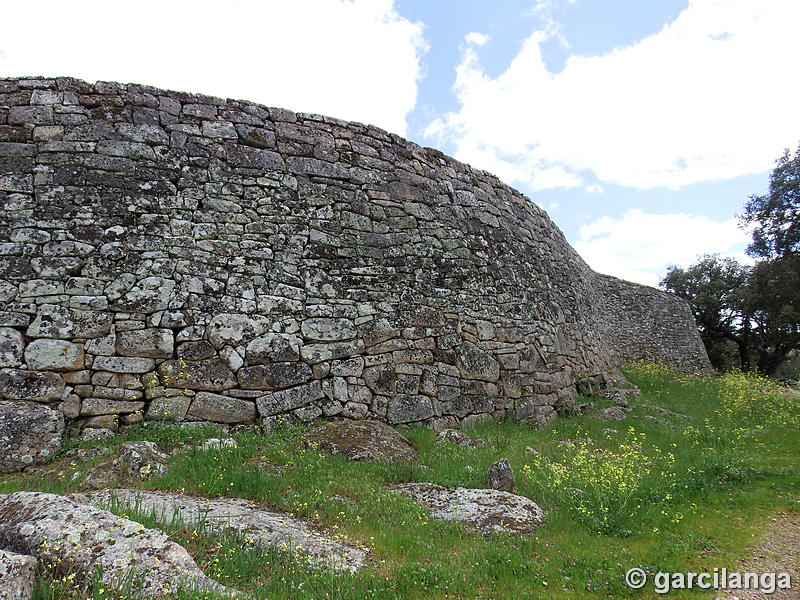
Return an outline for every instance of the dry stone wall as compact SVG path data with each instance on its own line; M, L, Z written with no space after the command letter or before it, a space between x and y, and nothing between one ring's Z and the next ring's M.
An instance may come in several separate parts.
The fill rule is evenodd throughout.
M602 384L624 358L655 356L679 368L707 368L707 360L685 304L662 292L598 275L588 268L541 209L493 176L371 126L235 101L137 86L63 79L0 79L0 393L5 401L51 403L81 427L113 428L142 419L203 420L234 424L289 414L306 421L321 417L377 418L395 424L456 425L489 416L542 423L571 408L581 380Z

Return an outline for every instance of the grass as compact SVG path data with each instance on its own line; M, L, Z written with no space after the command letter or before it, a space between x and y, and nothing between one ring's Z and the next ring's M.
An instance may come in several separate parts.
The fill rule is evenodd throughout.
M626 587L622 575L635 565L652 572L712 571L714 567L731 567L749 554L772 514L800 511L800 464L796 433L800 418L800 405L767 382L737 373L718 378L676 375L652 364L627 365L626 376L643 391L625 421L614 424L591 415L560 419L541 433L519 424L486 424L465 431L483 442L476 448L436 443L434 433L418 427L403 432L421 452L416 462L403 464L354 463L304 447L301 426L287 426L268 436L245 432L234 434L239 447L202 451L191 446L199 440L220 435L215 428L186 429L149 425L101 442L114 445L133 439L151 439L166 449L186 444L187 450L172 455L167 473L138 486L201 495L245 497L307 519L329 533L370 548L369 565L353 575L310 570L302 560L277 550L253 548L235 536L211 535L191 523L158 524L152 515L134 515L148 526L160 526L189 550L209 577L262 598L569 598L652 598L652 585L637 592ZM498 535L485 538L454 523L433 520L414 502L387 489L389 482L428 481L446 486L485 487L487 467L499 458L508 457L517 477L517 492L538 502L546 512L546 523L529 536ZM62 463L63 477L19 474L0 479L0 493L26 489L63 493L79 487L71 478L78 465ZM77 590L67 582L45 576L36 593L37 600L107 599L112 591ZM203 593L187 591L178 597L189 599L206 598ZM702 593L686 591L679 597L703 597ZM654 406L687 416L665 415ZM646 416L664 418L674 429Z

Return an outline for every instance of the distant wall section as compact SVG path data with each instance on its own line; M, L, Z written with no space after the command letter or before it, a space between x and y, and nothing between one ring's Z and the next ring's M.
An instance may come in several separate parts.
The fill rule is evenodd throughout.
M598 275L597 287L603 301L603 312L607 338L619 360L648 360L665 364L679 371L686 372L711 369L707 355L698 331L693 325L693 316L686 302L674 295L652 288L605 275Z

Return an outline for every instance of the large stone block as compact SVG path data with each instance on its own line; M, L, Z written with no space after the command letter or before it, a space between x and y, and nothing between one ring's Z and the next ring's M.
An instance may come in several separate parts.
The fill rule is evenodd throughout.
M256 407L253 402L245 400L207 392L199 392L195 397L188 412L187 416L192 419L224 423L238 423L255 421L257 414Z
M167 309L177 283L170 278L151 276L139 281L114 301L113 308L121 311L148 314ZM109 292L109 301L114 297Z
M426 396L417 394L418 395L397 395L389 399L387 409L386 418L389 423L406 423L425 420L434 416L434 412L432 402L430 398Z
M188 341L179 345L177 349L177 356L187 361L193 361L206 359L214 357L216 352L211 343L206 340L201 340L197 341Z
M492 356L471 342L466 341L456 349L456 363L461 375L465 379L495 382L499 379L500 373L500 365Z
M265 365L259 365L240 369L237 374L240 387L247 389L273 390L290 387L304 383L312 379L312 369L304 362L279 362Z
M30 465L48 462L61 448L61 439L64 429L64 418L61 412L42 405L19 402L10 402L0 401L0 474L18 471Z
M91 582L98 576L100 586L109 589L124 581L142 582L136 592L145 598L175 596L180 588L191 588L223 596L229 596L235 592L206 577L185 549L171 540L163 532L145 528L142 524L123 518L79 500L53 494L23 491L0 496L0 546L8 547L13 545L15 551L33 555L59 565L68 565L78 582Z
M146 417L148 420L181 421L185 419L192 400L191 397L184 395L177 395L175 396L162 396L153 398L147 410Z
M129 357L164 358L172 357L174 346L174 335L170 329L156 328L149 328L140 330L124 331L117 333L116 337L115 350L118 355Z
M163 386L205 391L222 391L236 387L238 383L234 374L226 363L219 359L214 358L197 361L171 360L158 365L158 373Z
M301 328L303 336L307 339L324 342L333 341L343 341L353 339L357 333L355 326L349 319L339 318L311 318L303 321Z
M246 346L246 354L247 362L251 365L267 364L274 362L287 362L300 360L300 348L303 344L302 338L293 334L269 333L254 339Z
M83 399L80 416L91 416L115 414L128 414L143 410L145 406L144 401L134 401L118 400L106 398L91 397Z
M59 339L92 338L104 336L110 332L113 319L113 315L107 312L100 312L77 310L71 309L56 305L43 305L38 309L36 318L27 329L27 336Z
M25 361L29 369L38 370L73 371L84 369L85 357L83 345L56 339L36 339L29 344L25 351Z
M418 452L408 439L387 425L378 421L370 420L362 421L342 420L318 425L304 434L305 443L313 448L336 454L340 454L353 461L376 461L390 463L411 461L417 458Z
M64 391L65 385L63 379L54 373L13 369L0 373L0 397L10 400L26 400L40 402L52 402L60 399Z
M262 417L267 417L287 412L294 409L302 407L312 402L323 399L324 395L320 381L316 380L296 387L272 392L260 397L256 400L258 411Z
M215 316L209 323L207 327L208 338L217 349L227 345L234 347L248 343L265 332L270 324L269 320L263 316L225 313Z
M96 370L113 372L114 373L123 373L134 374L147 373L155 368L155 359L149 358L110 356L99 356L95 358L92 366Z

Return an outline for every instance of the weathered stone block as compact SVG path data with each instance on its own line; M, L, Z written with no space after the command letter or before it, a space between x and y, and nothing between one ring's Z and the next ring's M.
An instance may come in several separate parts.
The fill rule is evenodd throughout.
M342 420L318 425L304 434L305 443L313 448L334 454L341 455L352 461L375 461L389 463L411 461L417 458L418 452L407 438L384 423L375 420L355 421Z
M2 589L0 589L0 600L30 600L33 596L33 590L36 582L37 560L33 556L23 555L0 549L0 582L2 582Z
M305 338L315 341L340 341L349 340L355 337L357 333L356 329L352 322L348 319L340 318L311 318L303 321L301 328L302 333Z
M114 414L123 414L136 412L144 409L146 403L139 401L132 401L118 400L106 398L91 397L83 399L80 414L82 416L90 416Z
M163 385L170 387L174 387L205 391L223 391L237 386L236 377L227 364L219 359L208 359L197 361L169 360L159 365L158 370L159 377Z
M490 355L471 342L466 341L456 349L456 364L463 378L473 380L480 380L492 382L496 382L499 378L500 374L500 364Z
M65 387L63 379L57 374L46 372L13 369L0 373L0 397L10 400L27 400L39 402L50 402L60 399Z
M421 395L397 395L389 399L386 415L386 418L389 423L405 423L424 420L434 416L432 401L429 397Z
M94 360L92 367L96 370L109 371L115 373L132 373L130 374L145 373L151 371L155 368L155 360L150 358L108 356L97 356Z
M487 473L489 485L491 489L509 492L513 491L515 484L515 478L508 458L503 458L491 465Z
M331 375L338 376L348 376L359 377L362 375L364 368L364 361L363 357L352 357L354 358L343 360L338 360L332 361L330 368Z
M149 420L180 421L185 420L192 398L188 396L177 395L179 396L164 396L153 398L147 410L146 417Z
M197 341L191 341L180 344L177 349L177 356L188 361L193 361L206 359L214 357L216 352L211 343L205 340L201 340Z
M58 405L58 409L63 413L66 418L73 419L77 418L80 414L80 412L82 401L80 397L74 394L70 394Z
M303 344L302 339L298 336L292 334L276 333L269 333L254 339L247 345L246 352L246 356L247 362L251 365L267 364L274 362L287 362L300 360L300 348Z
M83 345L77 344L63 340L53 339L38 339L31 342L25 350L25 360L29 369L38 370L73 371L83 369L85 365L85 358Z
M304 362L279 362L265 365L259 365L240 369L237 374L240 387L247 389L273 390L290 387L304 383L312 379L312 369Z
M246 344L266 331L270 324L269 320L263 316L226 313L215 316L209 323L207 327L208 338L215 348L220 348L226 345L237 346Z
M38 309L36 318L27 329L27 336L60 339L89 338L95 338L103 336L110 332L113 319L112 314L105 312L84 311L71 309L56 305L42 305Z
M316 380L296 387L278 391L271 392L258 398L256 402L259 413L263 417L275 415L295 409L315 401L320 400L324 397L320 381Z
M18 402L0 402L0 473L5 473L18 471L30 465L48 462L60 449L62 436L64 429L64 418L61 412L41 405Z
M257 416L256 406L253 402L241 399L205 392L199 392L193 400L187 416L193 419L224 423L238 423L254 421Z
M169 358L173 355L174 343L173 332L168 329L150 328L141 330L125 331L120 332L116 335L115 348L117 354L128 357L165 358Z

